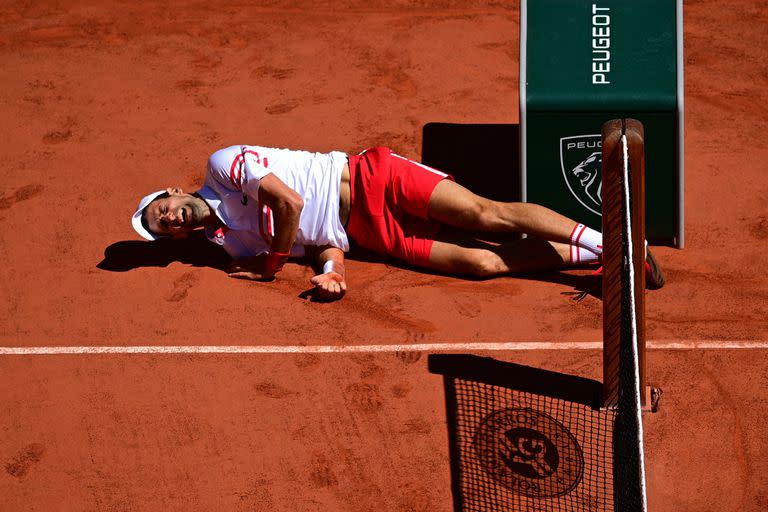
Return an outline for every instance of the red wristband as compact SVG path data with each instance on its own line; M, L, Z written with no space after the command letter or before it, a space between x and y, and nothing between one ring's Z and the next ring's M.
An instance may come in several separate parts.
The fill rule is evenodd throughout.
M275 274L280 271L290 255L290 253L276 252L274 251L267 254L265 262L265 274Z

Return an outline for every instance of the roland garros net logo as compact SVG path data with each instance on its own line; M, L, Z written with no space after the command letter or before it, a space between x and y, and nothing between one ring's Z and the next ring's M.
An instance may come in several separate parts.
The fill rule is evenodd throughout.
M561 496L570 492L581 482L584 466L582 449L576 439L564 425L547 414L528 408L509 408L494 412L483 420L473 440L475 452L484 470L503 486L515 493L529 497L544 498Z
M601 134L564 137L560 139L560 154L561 170L567 186L571 193L581 205L594 214L601 215L601 193L602 181L601 177L602 157Z

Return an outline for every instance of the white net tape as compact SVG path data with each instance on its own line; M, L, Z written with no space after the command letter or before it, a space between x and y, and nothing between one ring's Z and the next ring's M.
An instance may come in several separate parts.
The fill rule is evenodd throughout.
M635 298L635 289L634 254L632 240L631 212L630 171L628 151L628 143L626 135L622 135L621 140L623 155L623 197L626 214L624 218L626 238L630 241L627 245L627 262L629 277L630 312L634 377L635 377L635 402L636 406L635 419L639 435L639 466L642 506L642 511L647 512L646 482L644 462L643 428L642 421L640 380L639 373L639 365L637 325Z

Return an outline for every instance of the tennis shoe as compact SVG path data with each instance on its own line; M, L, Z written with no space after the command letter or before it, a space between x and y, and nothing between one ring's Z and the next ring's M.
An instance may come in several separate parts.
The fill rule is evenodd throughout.
M645 268L646 284L646 289L655 290L664 286L665 282L665 276L660 266L646 245L646 259L644 267ZM603 275L603 266L601 265L596 270L592 271L592 275Z
M646 245L645 278L646 276L646 289L655 290L664 286L665 282L665 276L660 266Z

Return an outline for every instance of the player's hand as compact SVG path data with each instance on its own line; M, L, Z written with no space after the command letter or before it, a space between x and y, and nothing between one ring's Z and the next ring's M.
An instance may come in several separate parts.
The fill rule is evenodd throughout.
M269 274L250 271L237 271L228 273L228 277L236 279L240 279L256 281L270 281L276 278L274 274L269 275Z
M264 257L256 257L254 258L248 258L235 261L230 264L227 270L228 277L239 279L258 281L269 281L275 278L275 274L265 270Z
M347 287L344 278L341 274L334 272L325 273L317 275L311 278L310 281L315 287L315 291L318 298L325 300L336 300L340 299L345 295Z

